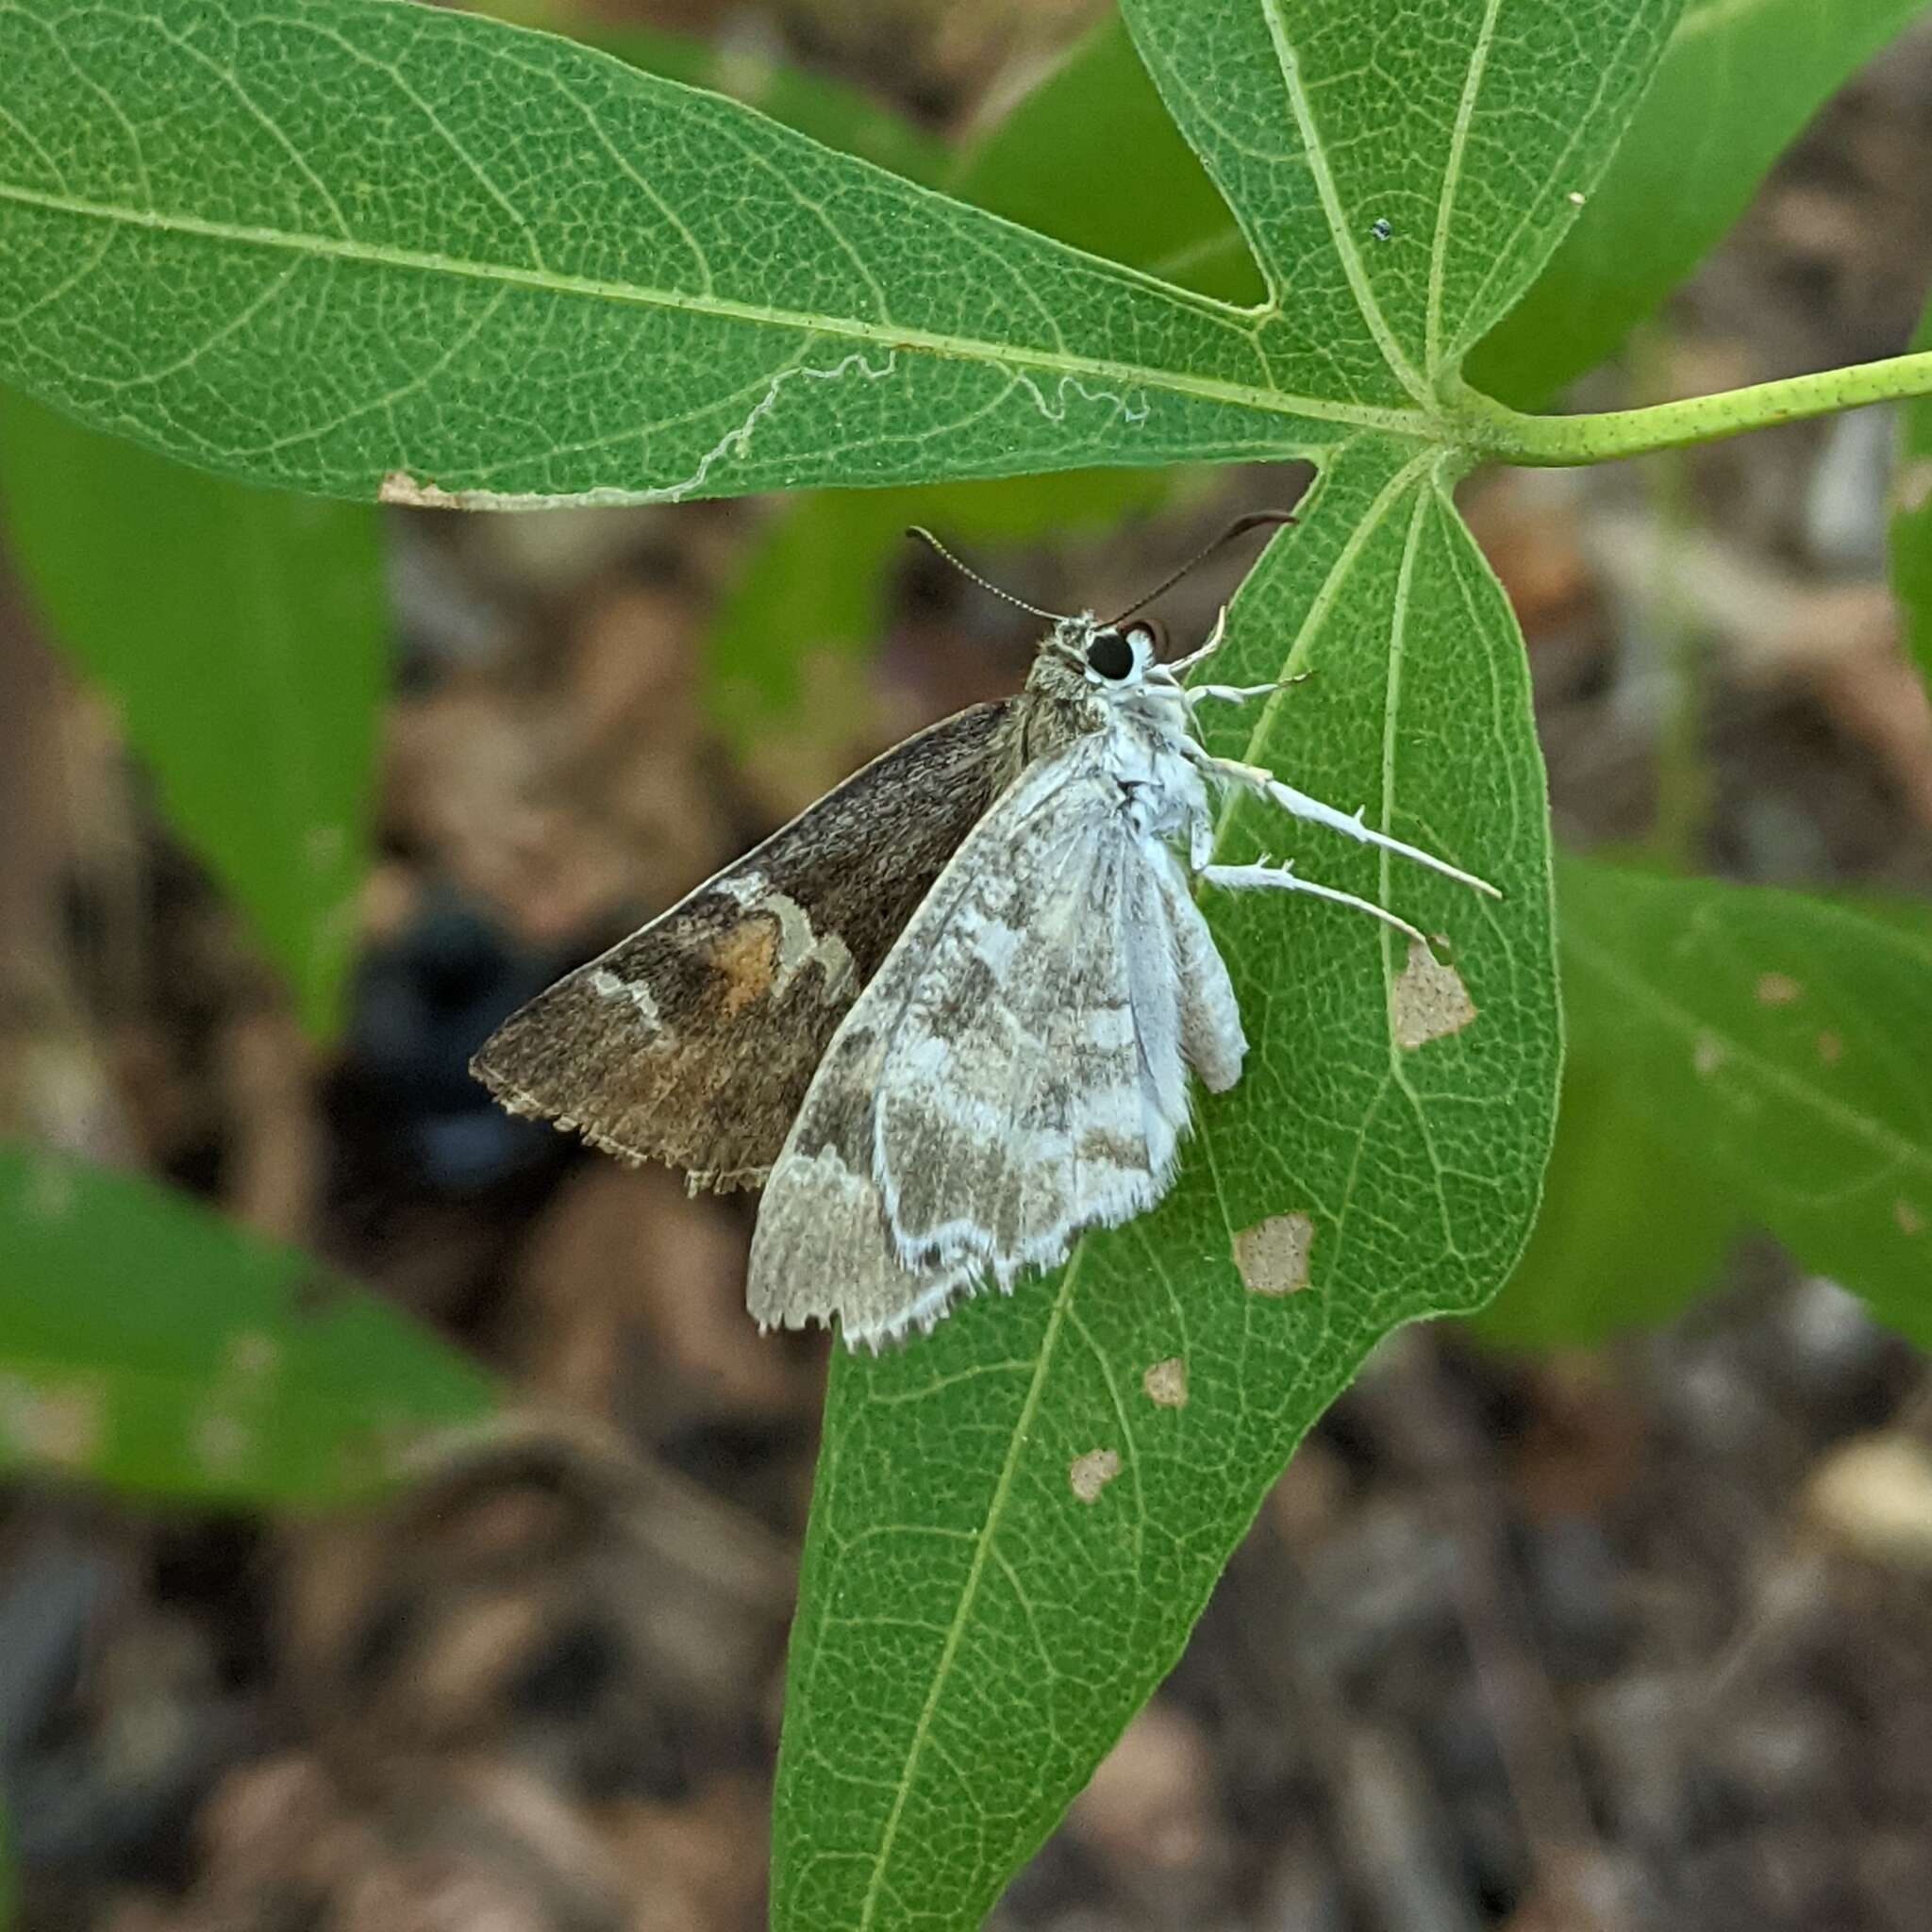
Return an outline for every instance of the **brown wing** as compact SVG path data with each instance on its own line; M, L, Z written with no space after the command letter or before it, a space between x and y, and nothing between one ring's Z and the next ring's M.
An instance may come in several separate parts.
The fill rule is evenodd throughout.
M777 1154L839 1021L877 969L948 858L991 802L1000 758L1000 729L1013 701L969 708L887 752L652 923L563 979L510 1017L475 1055L471 1070L511 1112L542 1116L630 1162L658 1159L687 1170L693 1187L722 1189L760 1184Z

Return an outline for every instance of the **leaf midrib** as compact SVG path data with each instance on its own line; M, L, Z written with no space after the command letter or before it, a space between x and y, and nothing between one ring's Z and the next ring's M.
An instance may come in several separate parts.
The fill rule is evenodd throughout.
M1299 134L1335 251L1359 311L1390 372L1400 386L1425 407L1429 392L1422 376L1415 369L1383 312L1354 236L1345 218L1324 144L1301 81L1299 57L1282 11L1281 0L1262 0L1262 9L1291 115Z
M338 260L632 306L696 314L892 349L913 350L1001 368L1024 367L1058 375L1094 377L1154 388L1265 414L1332 422L1424 441L1451 441L1449 425L1421 408L1382 408L1277 391L1175 370L900 325L883 325L854 317L817 316L718 295L698 295L638 284L468 258L364 240L223 222L186 213L143 210L0 182L0 200L89 220L325 259ZM1191 298L1185 306L1192 313L1200 298Z

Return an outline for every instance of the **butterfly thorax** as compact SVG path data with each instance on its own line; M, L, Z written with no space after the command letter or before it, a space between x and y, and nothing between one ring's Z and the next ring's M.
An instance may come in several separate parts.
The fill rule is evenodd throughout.
M1143 626L1126 631L1084 613L1060 620L1041 641L1024 691L1013 700L996 755L995 790L1002 791L1028 767L1087 736L1125 731L1133 738L1158 741L1188 730L1178 685L1154 659L1154 633Z

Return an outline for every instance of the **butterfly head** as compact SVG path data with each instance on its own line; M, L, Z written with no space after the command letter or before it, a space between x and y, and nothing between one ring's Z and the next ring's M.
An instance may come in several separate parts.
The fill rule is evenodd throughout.
M1029 685L1060 697L1097 697L1103 700L1136 691L1149 683L1167 681L1160 662L1161 636L1153 621L1138 617L1125 623L1104 623L1089 613L1061 620L1042 641Z

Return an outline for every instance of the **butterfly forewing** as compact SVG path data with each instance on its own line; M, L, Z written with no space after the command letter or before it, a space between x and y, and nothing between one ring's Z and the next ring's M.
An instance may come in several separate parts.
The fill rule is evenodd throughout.
M472 1068L510 1110L549 1118L622 1158L661 1160L686 1170L694 1186L727 1188L758 1184L773 1163L841 1019L881 965L933 881L991 800L1006 703L965 709L886 753L680 903L520 1009L484 1044Z

